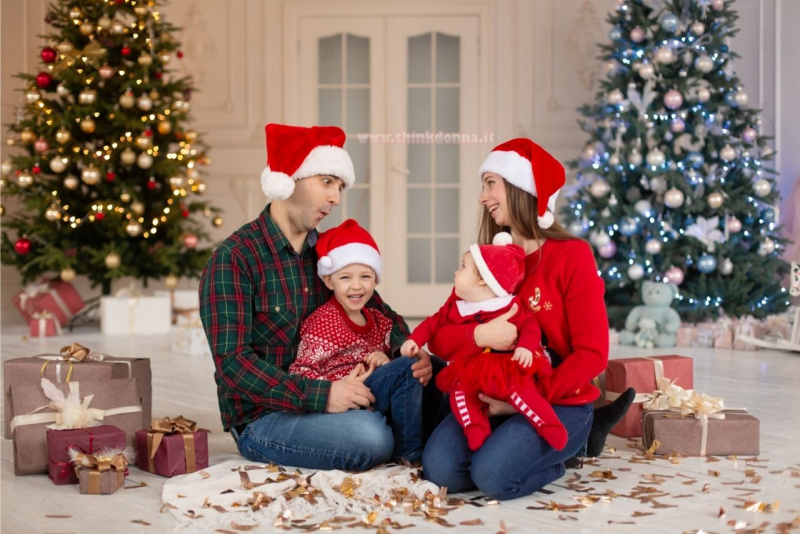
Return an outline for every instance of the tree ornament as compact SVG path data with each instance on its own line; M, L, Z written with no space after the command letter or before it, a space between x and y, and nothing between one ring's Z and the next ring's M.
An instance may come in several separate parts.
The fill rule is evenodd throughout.
M722 160L726 162L731 161L736 158L736 151L733 147L729 145L725 145L720 151L719 155Z
M71 93L69 89L62 83L56 87L56 94L62 98L66 98L69 97Z
M720 11L724 9L724 0L711 0L711 8L717 11Z
M172 274L168 274L164 279L164 284L167 289L172 290L176 288L179 282L178 277Z
M679 118L674 118L670 123L670 130L672 133L679 134L685 132L685 121Z
M9 159L5 159L7 160L3 160L2 164L0 164L0 173L4 176L9 175L13 170L13 162Z
M158 58L160 62L164 65L168 64L171 59L171 53L165 51L158 55Z
M611 188L607 181L602 179L598 179L591 184L590 189L590 193L596 198L601 198L608 194Z
M47 141L44 137L39 137L34 143L34 150L38 153L46 152L49 148L49 145Z
M135 142L137 147L142 150L146 150L153 147L153 141L151 136L145 135L141 135L136 137Z
M78 188L80 184L79 180L76 176L72 175L68 175L64 180L63 184L66 189L70 190L74 190Z
M41 173L41 168L39 162L36 162L32 168L32 171L34 175L37 175Z
M672 283L676 285L680 285L684 281L685 275L683 270L676 266L671 266L664 274L664 278L667 282Z
M29 104L34 104L41 99L41 94L39 90L35 88L31 88L25 92L25 96L26 100Z
M761 220L768 223L774 223L776 214L774 208L765 208L761 213Z
M25 128L20 134L20 139L23 143L28 144L33 143L36 139L36 134L29 128Z
M745 91L741 89L734 94L734 100L738 106L744 106L748 104L749 100L749 96Z
M51 204L45 211L44 215L46 220L53 222L61 218L61 214L59 209L56 204Z
M118 20L113 20L111 25L110 32L113 35L121 35L125 32L125 28L122 22Z
M67 283L74 281L76 277L76 271L70 267L68 267L61 270L60 275L61 280Z
M29 171L26 170L21 172L17 177L18 186L24 189L32 185L34 181L33 176Z
M134 7L134 11L139 17L143 17L147 15L148 13L148 9L146 6L139 4Z
M57 52L53 48L49 47L45 47L40 54L41 58L44 63L50 64L55 62L57 58Z
M717 209L721 207L724 202L724 198L722 194L716 191L709 194L707 199L707 203L709 207L713 209Z
M184 57L184 53L181 51L177 51L176 56L178 59L182 59Z
M634 208L637 212L646 217L651 217L653 214L653 209L651 204L649 200L643 199L637 200L634 205Z
M183 176L178 175L169 177L168 182L172 189L179 189L183 188L186 182Z
M70 8L69 13L69 17L74 21L78 21L82 18L83 14L81 9L77 6L74 6Z
M211 221L213 226L216 227L222 227L224 223L223 217L219 216L215 216Z
M32 244L30 240L25 237L21 237L15 242L14 247L16 253L22 256L29 254L31 252Z
M620 163L620 159L618 155L616 154L612 154L609 158L607 163L611 166L618 166Z
M138 216L140 216L144 213L145 209L144 203L137 201L131 203L130 208L133 213Z
M662 249L662 243L659 239L652 238L645 241L645 253L652 255L656 255L660 253Z
M83 169L81 173L81 180L88 185L97 185L100 181L101 175L99 169L93 165L89 165L89 166Z
M647 164L653 167L659 167L663 165L665 161L665 157L664 153L657 148L655 148L648 152L646 158Z
M98 73L101 79L107 80L113 77L114 73L114 68L106 64L102 66L98 69Z
M97 21L97 25L100 30L104 31L110 29L112 25L112 21L111 18L104 14Z
M111 182L115 181L116 177L116 174L112 171L114 170L110 170L106 172L106 174L105 178L107 182Z
M78 100L79 104L84 105L93 105L97 100L97 92L92 89L86 88L80 92L78 96Z
M676 58L675 54L672 49L666 46L663 46L658 48L655 52L654 57L656 62L663 64L670 64L674 62Z
M671 188L665 193L664 200L665 205L673 209L677 209L683 205L685 199L684 195L682 191L676 188Z
M705 33L705 26L702 22L696 21L690 26L690 30L695 36L699 36Z
M38 88L43 89L47 89L51 84L53 79L51 75L47 72L40 72L36 78L36 83Z
M639 263L631 264L627 270L628 277L632 280L637 281L644 277L644 269Z
M157 128L158 132L163 135L166 135L170 133L172 129L172 125L170 121L166 120L163 120L158 123Z
M81 34L85 36L89 36L93 34L94 32L94 25L90 22L85 22L80 25L79 30Z
M608 103L612 105L616 105L620 103L624 99L624 95L622 93L620 89L614 89L608 93L607 98Z
M55 138L58 143L63 145L70 141L71 137L70 131L62 127L55 133Z
M718 264L718 269L720 273L724 276L728 276L733 272L734 266L731 260L727 258L723 258Z
M619 224L619 232L624 236L629 237L635 235L638 231L638 224L633 217L624 217Z
M57 45L56 44L56 49L60 54L65 55L74 50L73 44L69 41L63 41Z
M645 38L645 31L641 27L637 26L632 29L630 33L630 38L633 42L638 43L642 42Z
M65 171L69 160L66 157L56 156L51 160L49 165L51 170L56 173L61 173Z
M102 211L97 211L94 216L97 221L102 221L105 217L105 213Z
M137 107L143 111L148 111L153 107L153 101L148 94L142 94L137 101Z
M717 261L712 255L704 254L698 259L697 264L697 268L701 273L708 274L712 272L716 269L717 265Z
M120 162L125 165L132 165L136 160L136 153L131 148L127 147L120 154Z
M628 163L635 167L641 165L643 158L640 152L635 148L634 148L628 156Z
M662 17L661 22L661 28L666 32L671 33L675 33L679 26L679 19L675 14L671 13L667 13Z
M617 27L612 27L610 30L608 35L610 40L613 42L616 42L622 39L622 32L621 28Z
M703 86L697 89L697 96L699 103L703 103L707 102L710 98L711 94L709 89Z
M753 184L753 188L754 192L758 197L762 198L767 196L771 192L772 188L771 183L767 180L762 178L758 180Z
M612 258L616 254L617 248L616 244L610 240L608 242L598 247L598 253L603 259L608 259Z
M115 252L111 252L105 257L104 262L107 268L111 269L115 269L119 267L121 263L121 259L119 255Z
M638 71L638 75L643 79L648 80L654 78L655 71L653 65L649 63L643 63L640 67Z
M731 233L738 233L742 228L742 224L740 220L735 217L729 217L726 221L726 229Z
M131 48L127 46L123 46L120 51L121 55L124 57L128 57L131 53Z
M757 134L756 130L750 127L746 127L742 132L741 136L743 141L752 144L755 142Z
M773 253L776 248L775 242L769 238L765 238L760 244L757 252L759 256L766 256Z
M141 234L143 229L142 224L135 220L132 220L127 223L126 227L126 231L130 236L135 237Z
M91 134L95 131L96 127L95 121L91 117L87 117L82 119L80 123L80 127L83 132Z
M127 91L121 95L119 100L120 106L124 108L124 109L128 109L132 108L135 104L135 97L132 91Z
M197 235L189 233L185 235L183 241L186 248L190 249L194 249L197 245L199 241Z
M145 169L149 169L153 164L153 157L146 152L143 152L138 155L137 160L137 164L140 168Z
M705 55L701 55L696 58L694 64L699 71L703 73L707 73L711 72L714 68L714 62L709 56Z
M667 108L673 110L679 108L683 103L683 97L681 93L675 89L671 89L665 94L664 99L664 103Z

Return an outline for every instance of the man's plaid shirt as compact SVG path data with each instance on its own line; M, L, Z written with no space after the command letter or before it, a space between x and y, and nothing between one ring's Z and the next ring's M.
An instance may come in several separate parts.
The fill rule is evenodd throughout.
M200 281L201 317L215 363L215 377L223 426L226 431L274 411L293 412L325 412L331 385L331 381L311 379L288 373L288 368L295 359L301 322L333 295L317 274L316 231L310 232L299 254L269 216L269 204L258 218L237 230L217 248L206 266ZM384 303L376 293L367 305L378 309L393 322L390 357L408 336L409 330L403 319Z

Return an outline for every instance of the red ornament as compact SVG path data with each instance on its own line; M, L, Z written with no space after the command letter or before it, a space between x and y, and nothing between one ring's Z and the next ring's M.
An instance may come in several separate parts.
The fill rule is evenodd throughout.
M145 136L150 137L154 134L153 133L152 130L148 129L144 131Z
M106 181L111 182L112 182L115 180L116 176L114 172L112 171L108 171L106 174Z
M154 75L155 79L160 80L161 80L163 76L163 72L161 71L156 71Z
M32 169L32 172L37 175L41 173L41 168L37 162Z
M20 255L28 255L31 251L32 245L31 241L24 237L18 239L15 243L14 247L16 252Z
M182 51L178 51L176 54L177 58L182 59L184 55Z
M198 242L198 238L197 235L193 234L186 234L184 238L184 245L189 249L193 249L197 246Z
M36 80L37 86L41 89L46 89L50 85L52 81L52 77L49 73L45 72L41 72L37 75Z
M131 51L130 47L126 46L123 46L121 50L121 54L126 57L130 55Z
M157 187L157 183L154 179L150 179L147 183L146 181L147 188L151 190L155 189Z
M103 220L105 216L104 212L100 211L99 211L95 214L95 218L97 221L101 221Z
M188 218L190 213L189 212L187 209L183 209L181 213L182 217L187 218Z
M50 47L45 47L41 52L41 57L44 62L49 64L55 62L57 57L57 53L54 49Z

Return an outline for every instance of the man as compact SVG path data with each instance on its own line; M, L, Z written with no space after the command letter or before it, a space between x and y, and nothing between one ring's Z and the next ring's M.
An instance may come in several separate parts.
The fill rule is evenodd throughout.
M316 227L340 201L341 192L355 181L352 161L343 147L346 134L338 127L300 127L272 124L266 126L268 165L261 174L262 191L273 200L256 219L235 232L218 247L202 274L200 286L201 317L214 359L219 402L224 430L230 431L241 453L250 460L321 469L366 470L391 458L393 447L392 431L378 412L366 410L375 399L360 378L332 381L310 379L287 372L295 357L301 322L332 295L317 275ZM391 351L394 356L409 332L404 320L387 306L376 293L367 306L376 308L392 320ZM414 376L427 385L433 373L430 357L425 352L413 366Z

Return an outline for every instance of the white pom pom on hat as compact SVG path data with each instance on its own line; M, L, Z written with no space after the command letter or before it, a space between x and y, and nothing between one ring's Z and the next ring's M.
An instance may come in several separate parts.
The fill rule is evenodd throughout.
M372 268L376 275L376 281L380 283L382 276L382 261L379 249L372 236L353 219L347 219L342 224L319 235L316 246L316 250L318 255L317 270L320 277L332 274L351 264L361 264Z
M507 232L498 232L494 237L492 243L494 245L498 245L500 246L512 244L513 240L511 234Z
M481 182L485 172L491 172L500 176L513 185L537 197L537 220L540 227L544 229L549 228L556 221L553 214L558 194L565 183L566 177L563 165L539 145L526 138L517 138L506 142L494 148L478 171Z
M330 175L340 178L347 187L351 187L355 180L354 170L351 158L343 148L346 138L342 129L334 126L315 126L310 128L277 124L269 124L265 127L267 152L267 165L260 177L262 192L273 200L284 200L290 197L294 190L296 180L317 175Z

